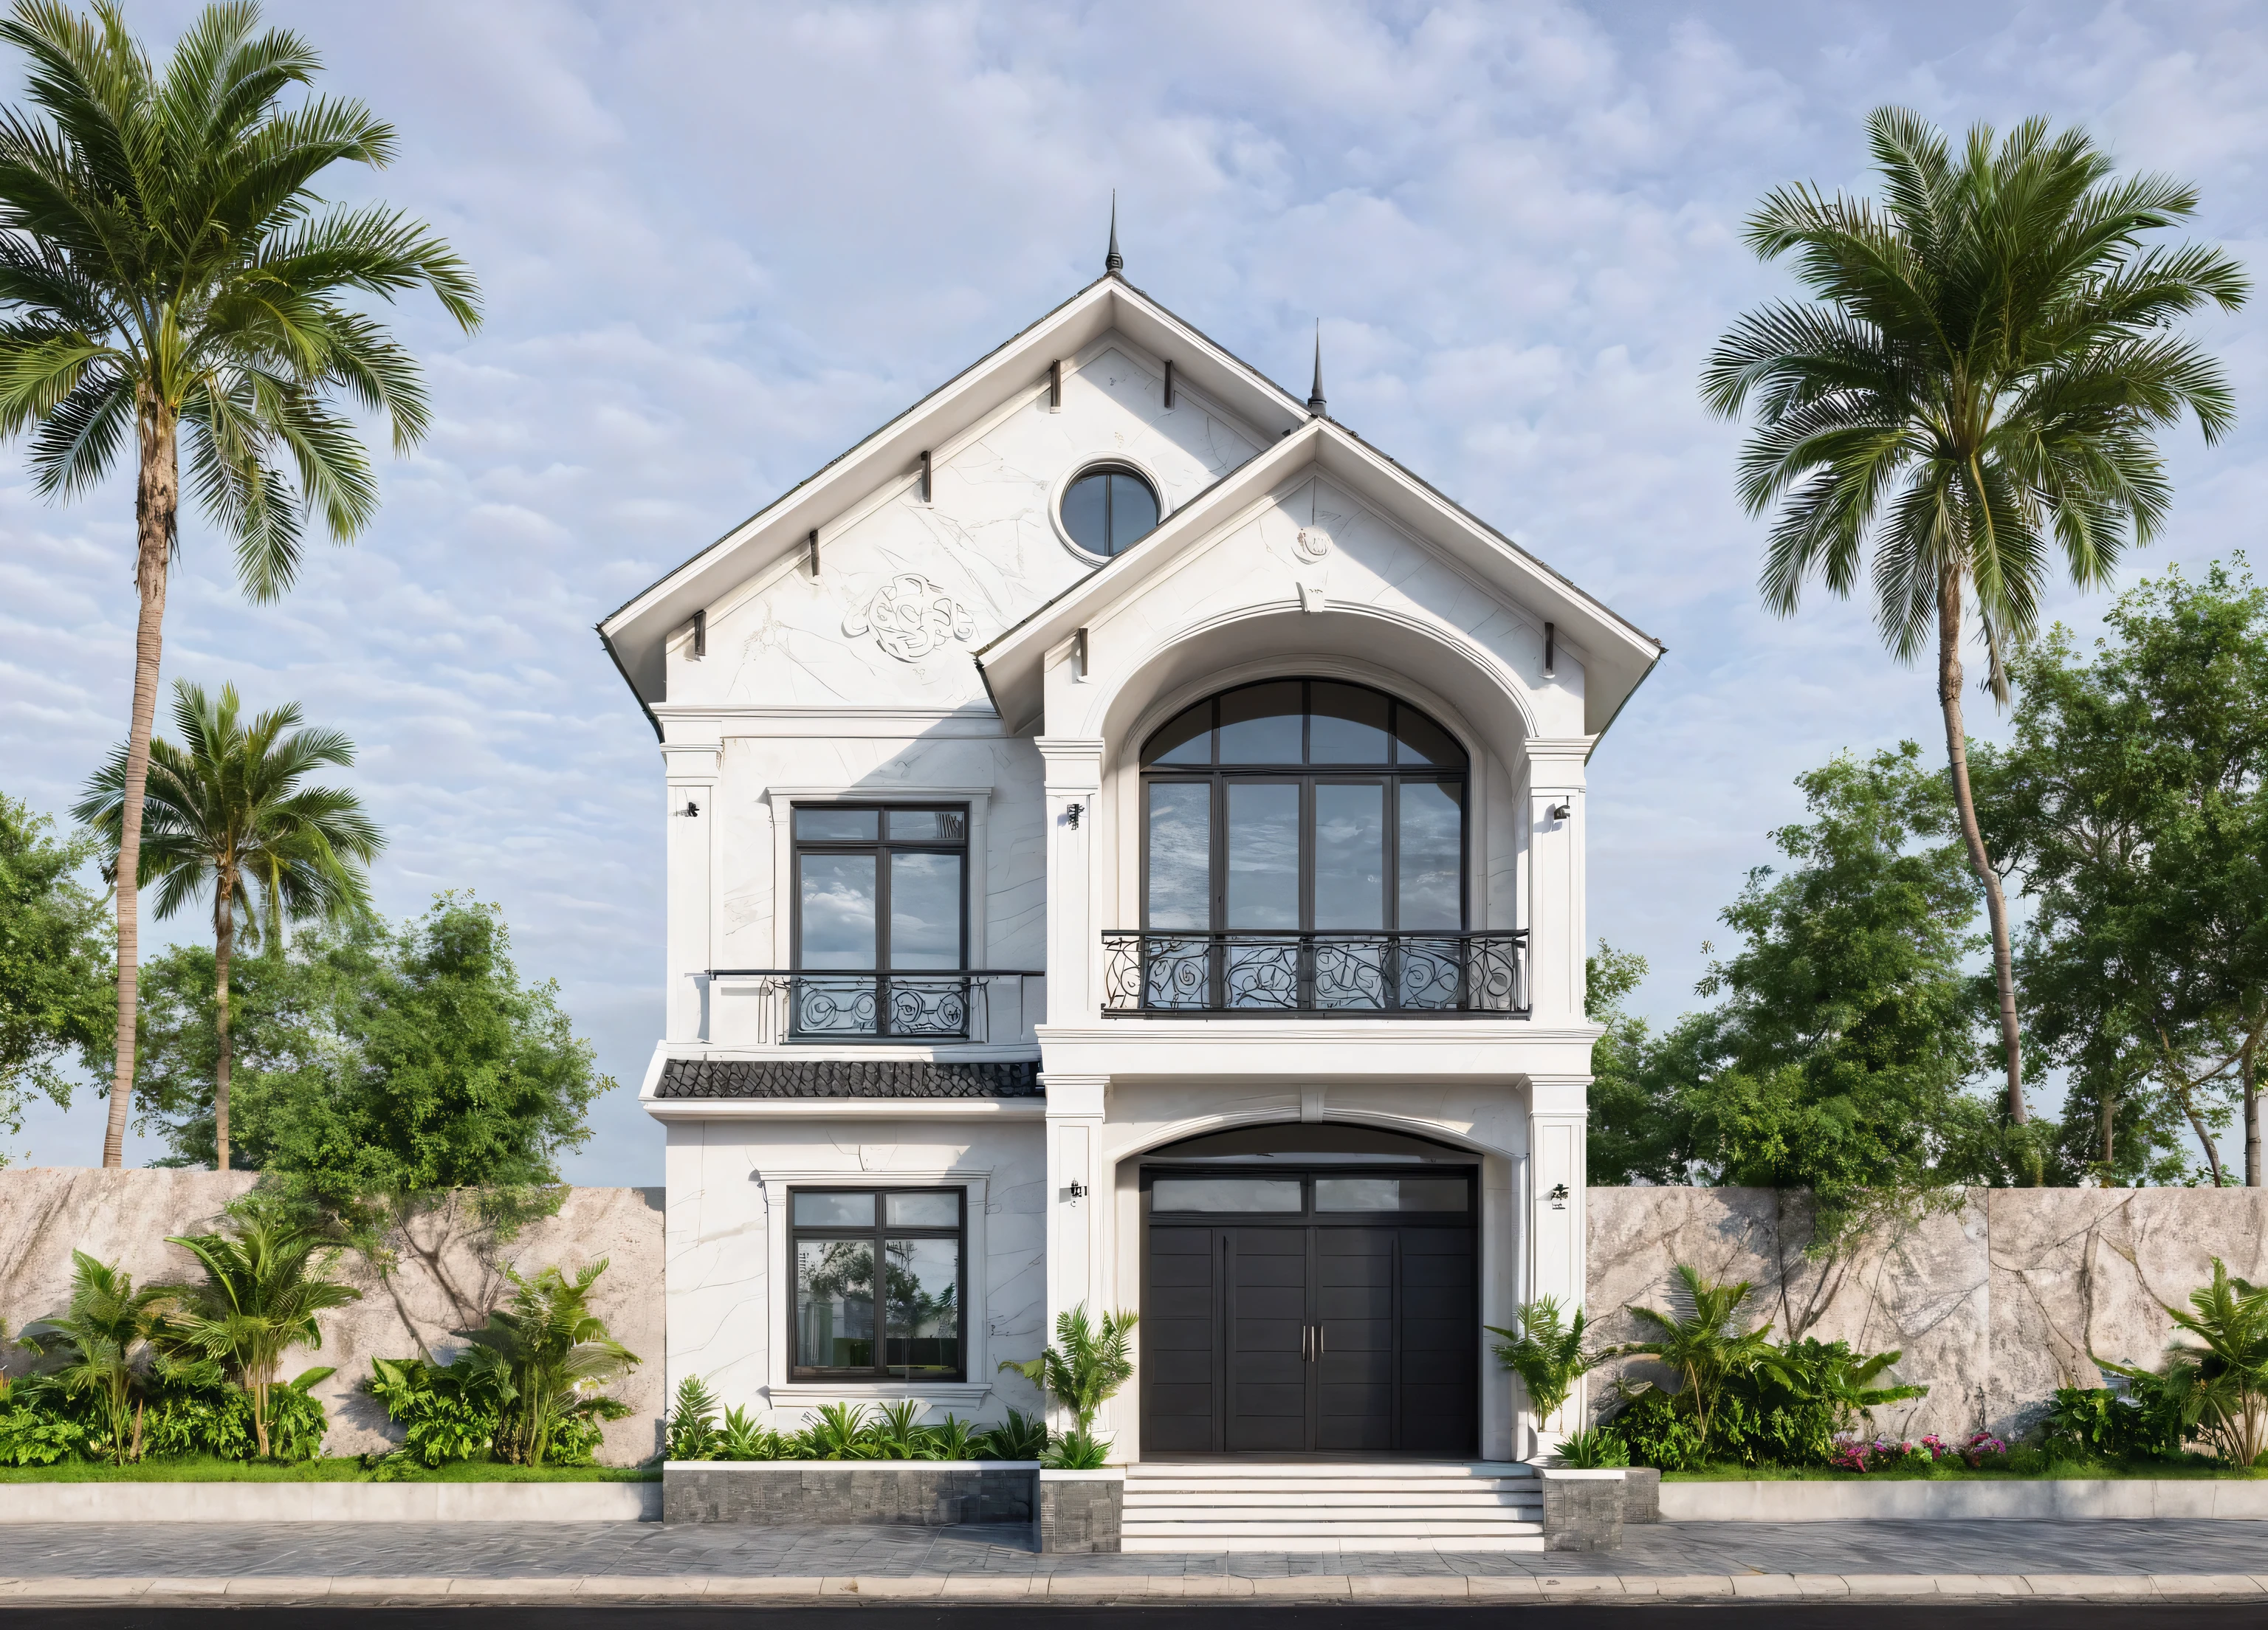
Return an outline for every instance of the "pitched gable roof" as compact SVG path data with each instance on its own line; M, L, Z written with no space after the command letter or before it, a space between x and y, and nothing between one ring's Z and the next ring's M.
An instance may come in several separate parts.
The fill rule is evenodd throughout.
M1012 730L1025 727L1040 716L1045 656L1110 606L1134 593L1210 537L1219 525L1305 470L1313 468L1428 542L1541 620L1552 620L1584 666L1585 732L1602 734L1664 652L1662 644L1337 422L1317 416L1279 440L1176 510L1139 542L983 646L976 656L997 708Z
M664 642L703 607L792 551L801 548L813 528L822 529L880 482L902 477L917 463L921 452L951 441L1044 374L1049 365L1115 329L1157 356L1173 358L1177 378L1271 437L1306 422L1306 408L1290 393L1115 274L1106 274L611 613L597 625L605 647L644 709L664 699Z

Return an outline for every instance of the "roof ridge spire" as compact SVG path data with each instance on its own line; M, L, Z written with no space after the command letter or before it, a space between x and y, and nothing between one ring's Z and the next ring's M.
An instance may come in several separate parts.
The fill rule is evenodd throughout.
M1116 194L1114 187L1111 195L1109 237L1105 262L1105 275L1122 275L1124 262L1119 246L1116 233Z
M1314 374L1310 397L1306 404L1312 417L1327 417L1327 406L1321 368L1320 335L1320 319L1317 319L1315 331Z

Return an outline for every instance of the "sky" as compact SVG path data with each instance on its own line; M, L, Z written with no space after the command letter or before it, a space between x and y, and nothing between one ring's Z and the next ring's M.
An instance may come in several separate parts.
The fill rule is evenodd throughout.
M383 511L351 548L318 545L288 598L253 607L236 588L228 546L188 512L166 624L165 676L236 684L254 708L295 700L360 746L350 780L390 835L373 881L383 909L406 917L453 888L503 905L523 973L549 979L615 1080L565 1173L578 1184L659 1183L662 1139L634 1097L661 1022L663 782L653 737L592 631L596 620L1093 278L1115 187L1129 280L1301 395L1316 322L1333 414L1665 642L1669 651L1591 760L1591 928L1651 963L1637 1006L1663 1019L1690 1008L1719 912L1802 804L1793 778L1841 750L1943 741L1929 678L1883 652L1866 606L1815 593L1790 620L1758 606L1760 526L1733 492L1738 430L1704 411L1695 385L1705 350L1741 312L1793 286L1742 246L1742 220L1771 187L1866 187L1865 113L1896 102L1952 128L2038 115L2088 126L2128 169L2170 171L2202 189L2192 235L2259 267L2268 228L2268 9L2228 4L1191 4L836 6L391 2L384 6L270 4L324 55L327 91L362 98L401 132L392 168L335 177L335 196L382 199L432 222L482 279L489 316L469 338L416 298L389 314L428 371L435 422L419 449L379 463ZM32 492L15 450L0 447L0 789L59 814L127 724L134 624L131 485L122 479L60 508ZM2268 502L2268 330L2259 307L2191 323L2236 387L2239 428L2215 448L2186 426L2164 443L2178 496L2166 535L2121 581L2248 547ZM39 1105L5 1150L18 1164L96 1164L102 1104L86 1090L69 1112ZM193 8L126 0L129 19L161 51ZM2090 635L2110 595L2059 591L2051 613ZM144 944L198 932L188 915L144 928Z

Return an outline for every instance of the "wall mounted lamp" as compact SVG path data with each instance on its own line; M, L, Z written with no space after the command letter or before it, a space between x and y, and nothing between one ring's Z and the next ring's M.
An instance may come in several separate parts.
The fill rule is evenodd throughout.
M1554 820L1564 820L1572 817L1572 804L1564 801L1550 805L1547 810L1548 818Z
M1070 1199L1074 1202L1082 1198L1086 1197L1089 1191L1083 1182L1074 1180L1069 1186L1067 1193Z
M697 818L700 812L698 803L689 799L683 809L672 812L676 815L687 818Z
M1070 828L1074 831L1079 828L1083 811L1083 804L1079 803L1071 803L1065 808L1066 821Z
M1565 1184L1562 1183L1555 1186L1547 1196L1554 1210L1565 1210L1570 1191Z

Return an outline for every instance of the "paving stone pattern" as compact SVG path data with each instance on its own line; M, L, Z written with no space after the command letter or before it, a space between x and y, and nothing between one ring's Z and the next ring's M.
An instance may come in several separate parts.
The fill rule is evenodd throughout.
M432 1577L460 1578L780 1576L1319 1576L1429 1577L1787 1575L1908 1575L1921 1574L2111 1575L2247 1574L2268 1564L2268 1522L2155 1523L2098 1520L2070 1523L1671 1524L1629 1527L1620 1553L1558 1554L1424 1553L1190 1555L1040 1554L1030 1527L776 1529L722 1524L306 1524L251 1531L228 1524L25 1524L0 1527L0 1577L83 1578Z

